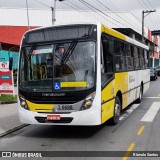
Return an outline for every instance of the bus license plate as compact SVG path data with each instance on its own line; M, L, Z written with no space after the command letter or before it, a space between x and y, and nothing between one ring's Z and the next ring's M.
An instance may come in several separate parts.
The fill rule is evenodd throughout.
M60 120L61 119L60 115L47 115L47 120Z

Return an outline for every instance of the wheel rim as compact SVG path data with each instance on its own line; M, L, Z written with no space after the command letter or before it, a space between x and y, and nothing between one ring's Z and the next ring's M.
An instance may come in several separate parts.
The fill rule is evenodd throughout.
M115 106L115 118L118 119L119 119L120 115L120 106L121 105L117 104Z
M139 97L141 101L142 96L142 92L140 88L140 96Z

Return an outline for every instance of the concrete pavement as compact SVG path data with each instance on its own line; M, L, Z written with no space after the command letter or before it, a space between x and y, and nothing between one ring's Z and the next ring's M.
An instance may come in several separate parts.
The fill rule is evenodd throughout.
M17 103L13 103L15 104L0 104L0 137L1 137L13 131L14 130L18 129L18 128L23 126L21 122L20 124L18 113Z
M17 108L18 103L14 103L10 104L0 104L0 137L1 137L10 132L23 126L21 122L20 124L18 113L18 106ZM13 88L15 89L15 94L17 94L17 87Z

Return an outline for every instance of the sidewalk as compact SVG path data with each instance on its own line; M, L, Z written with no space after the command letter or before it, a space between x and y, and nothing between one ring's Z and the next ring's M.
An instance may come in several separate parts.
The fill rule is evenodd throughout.
M23 128L21 127L26 126L24 124L20 123L19 119L18 110L18 103L13 103L11 104L0 104L0 137L5 136L3 135L7 135L6 134L18 129L19 128ZM15 89L15 94L17 94L17 87L13 88Z
M13 104L0 104L0 137L1 137L6 134L10 132L18 127L18 129L21 125L22 127L22 123L20 123L19 119L17 105L19 104L15 103Z

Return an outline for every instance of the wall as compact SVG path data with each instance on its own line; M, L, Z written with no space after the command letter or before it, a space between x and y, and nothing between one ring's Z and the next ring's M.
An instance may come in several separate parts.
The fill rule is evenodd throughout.
M13 69L17 69L18 67L18 56L19 56L18 52L10 52L10 56L13 57ZM8 51L3 50L1 51L0 52L0 61L3 62L1 61L5 62L8 62L9 60ZM3 58L5 59L2 59Z

